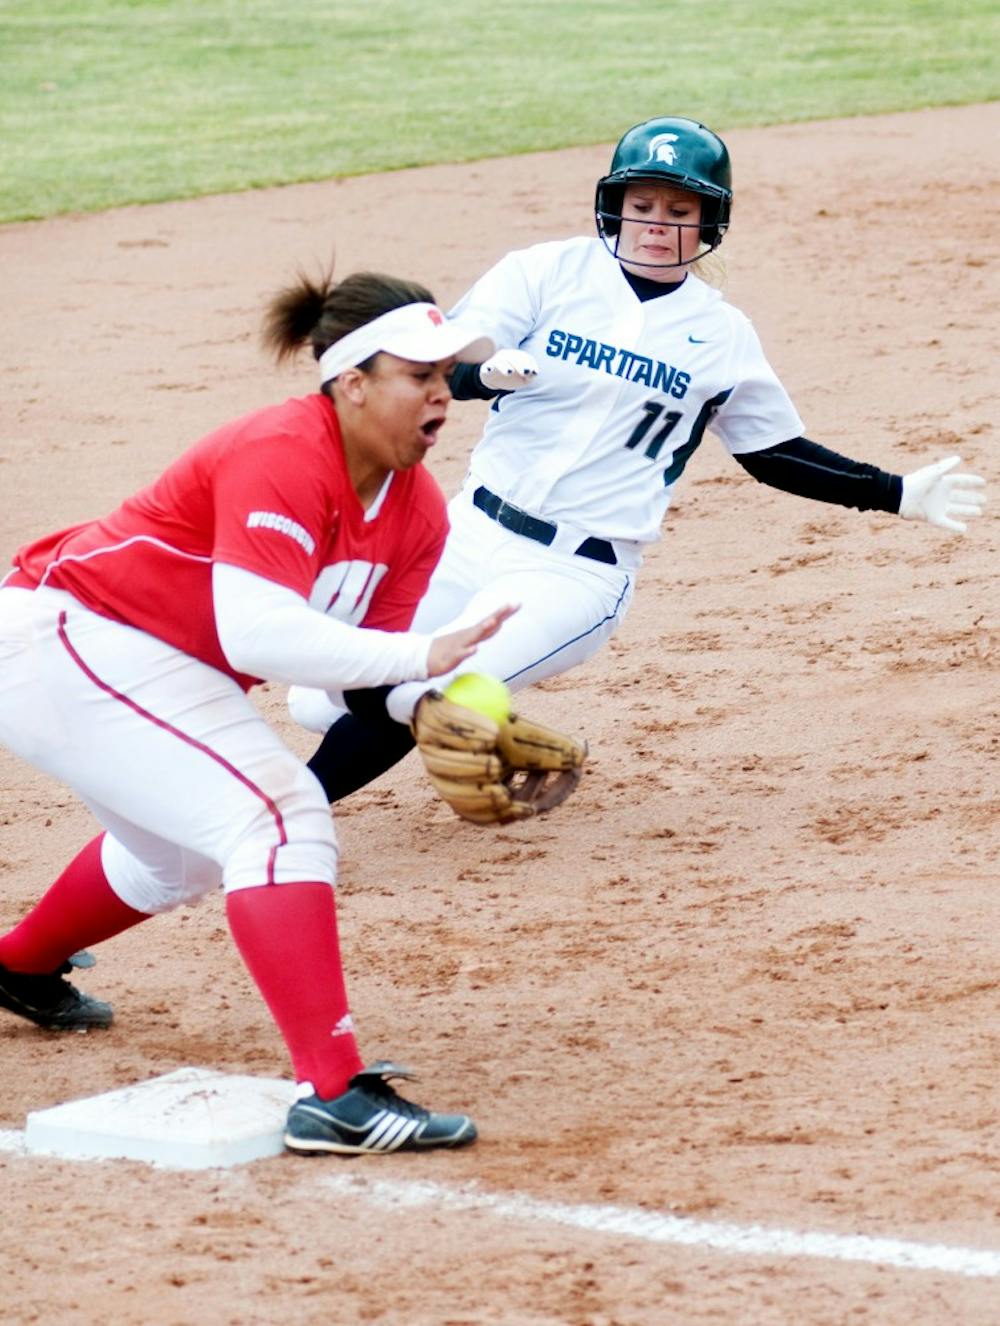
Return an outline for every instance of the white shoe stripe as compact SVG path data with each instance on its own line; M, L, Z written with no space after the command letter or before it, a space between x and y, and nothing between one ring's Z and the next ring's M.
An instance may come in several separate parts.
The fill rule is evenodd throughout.
M419 1127L419 1121L413 1120L404 1120L393 1138L391 1145L389 1149L393 1150L398 1149L406 1143Z
M391 1122L392 1118L388 1111L384 1109L374 1116L361 1144L364 1149L379 1149L379 1139L382 1133Z
M410 1119L400 1120L400 1125L394 1136L392 1149L396 1149L407 1141L416 1132L419 1127L419 1121Z
M390 1122L388 1114L384 1112L375 1117L364 1137L362 1144L365 1148L379 1149L381 1135Z
M367 1143L370 1147L380 1150L391 1150L395 1139L406 1122L402 1117L387 1111L379 1125L369 1133Z
M410 1119L387 1112L377 1127L368 1134L364 1144L365 1149L388 1151L398 1149L412 1134L419 1125L419 1121Z

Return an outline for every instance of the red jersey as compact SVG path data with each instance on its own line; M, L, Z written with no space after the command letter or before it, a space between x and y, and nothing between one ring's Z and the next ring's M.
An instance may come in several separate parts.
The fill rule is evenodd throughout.
M244 687L258 680L237 674L226 661L217 637L212 599L212 563L218 561L247 570L298 592L314 607L351 624L400 631L408 629L444 545L448 527L444 496L423 466L393 473L379 500L365 512L350 482L335 408L327 396L314 394L260 410L223 425L182 454L153 484L139 491L106 517L69 528L24 546L16 554L8 585L46 585L66 590L91 610L144 631L236 678Z

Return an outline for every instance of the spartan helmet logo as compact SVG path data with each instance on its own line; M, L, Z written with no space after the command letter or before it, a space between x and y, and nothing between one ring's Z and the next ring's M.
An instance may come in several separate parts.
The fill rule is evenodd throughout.
M678 140L678 134L666 133L655 136L651 141L649 147L651 161L656 161L671 165L677 161L677 154L672 144Z

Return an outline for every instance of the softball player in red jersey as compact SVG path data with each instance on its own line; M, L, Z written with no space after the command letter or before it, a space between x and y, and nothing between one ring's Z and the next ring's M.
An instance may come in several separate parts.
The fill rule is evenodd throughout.
M376 685L447 672L499 627L510 611L502 608L469 628L436 637L408 630L447 534L444 498L421 462L445 420L455 359L488 355L493 343L440 313L426 290L407 281L361 273L336 284L303 280L273 300L266 325L267 339L280 360L308 340L320 367L321 391L231 421L206 437L111 514L22 547L0 593L0 739L17 754L72 786L104 827L21 923L0 940L0 1005L51 1029L108 1026L112 1010L62 979L77 951L223 885L231 932L288 1045L302 1097L290 1111L286 1141L292 1149L353 1151L459 1145L476 1136L468 1117L432 1114L398 1097L388 1080L406 1073L388 1062L362 1068L342 978L333 895L337 850L327 801L316 780L263 720L246 693L258 678L323 687Z
M451 380L454 395L494 397L483 435L472 454L466 484L448 506L452 531L414 623L425 630L443 622L466 622L508 598L522 605L517 618L478 653L476 669L503 678L513 691L584 662L618 629L629 604L644 548L656 539L683 468L709 429L757 480L811 499L927 520L955 532L982 509L981 478L953 472L956 456L901 477L847 458L803 438L801 420L763 352L751 322L690 268L721 242L729 223L732 188L729 153L718 135L689 118L667 117L638 124L624 135L596 192L597 237L545 243L504 256L456 305L451 316L476 320L502 349L480 366L460 364ZM347 695L348 714L325 693L294 687L289 698L293 717L327 736L309 763L334 801L381 773L412 748L408 719L430 683L416 682L379 695Z

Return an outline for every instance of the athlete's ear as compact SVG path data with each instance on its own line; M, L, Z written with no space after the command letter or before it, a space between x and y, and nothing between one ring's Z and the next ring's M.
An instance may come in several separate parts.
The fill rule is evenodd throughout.
M350 367L339 374L333 383L334 399L336 404L338 399L348 402L353 406L360 407L364 405L366 397L367 381L367 375L356 367Z

